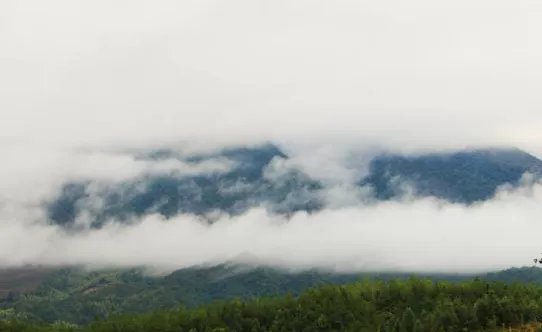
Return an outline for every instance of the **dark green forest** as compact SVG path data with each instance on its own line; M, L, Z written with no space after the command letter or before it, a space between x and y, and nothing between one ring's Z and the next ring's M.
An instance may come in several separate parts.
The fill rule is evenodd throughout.
M460 282L437 281L412 277L407 279L377 280L364 280L344 285L324 285L306 290L297 296L289 294L278 297L260 297L247 300L234 299L191 308L179 307L167 310L159 310L146 314L129 314L94 320L83 326L77 326L62 322L49 325L28 321L22 318L0 321L0 331L290 331L405 331L496 331L542 320L542 286L533 284L508 283L478 279Z
M253 269L246 271L233 267L219 266L211 268L198 268L179 270L165 276L149 276L139 269L121 270L87 271L80 269L64 269L56 271L45 278L34 291L27 293L13 292L0 301L0 314L5 318L23 318L29 321L48 323L64 321L80 325L88 324L95 318L105 319L126 313L143 314L158 310L167 310L181 306L189 308L235 298L247 300L264 297L277 297L289 294L297 296L307 289L320 286L349 284L363 279L388 281L393 280L408 280L410 274L336 274L311 271L292 273L264 268ZM529 267L504 270L479 276L484 280L502 282L509 284L516 283L542 285L542 269ZM434 281L453 282L463 282L472 280L475 276L457 275L421 275L417 277Z

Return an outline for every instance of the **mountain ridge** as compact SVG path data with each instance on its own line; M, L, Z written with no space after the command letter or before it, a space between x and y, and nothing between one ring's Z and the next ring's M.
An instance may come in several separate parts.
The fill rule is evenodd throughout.
M312 178L301 170L288 170L279 180L266 178L263 173L275 158L290 158L273 144L257 147L231 148L211 154L190 156L184 160L199 161L214 157L228 158L238 166L223 173L214 173L186 176L165 175L155 176L145 176L132 181L128 181L94 194L103 202L103 210L89 210L91 196L88 190L88 183L78 182L65 184L56 198L46 203L51 222L69 227L83 210L91 211L93 227L100 227L108 219L129 220L132 216L139 217L149 213L158 213L168 218L184 213L203 215L216 210L233 215L242 214L252 207L264 204L271 212L286 215L300 211L320 211L326 204L319 194L327 188L322 181ZM537 179L542 175L542 161L534 156L516 148L466 150L452 153L431 153L420 155L404 155L384 153L373 158L369 163L367 176L360 175L356 186L369 188L377 200L394 199L402 195L400 183L410 184L414 194L420 197L432 196L456 203L469 204L492 199L498 188L506 184L517 186L525 173L533 173ZM171 157L172 152L157 151L153 158Z

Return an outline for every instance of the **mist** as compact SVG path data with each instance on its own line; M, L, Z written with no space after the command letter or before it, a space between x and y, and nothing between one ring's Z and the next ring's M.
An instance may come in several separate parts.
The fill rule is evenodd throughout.
M542 185L535 183L516 189L504 189L492 200L470 206L449 203L430 198L416 199L405 197L400 200L370 204L327 209L317 213L299 212L288 218L271 214L263 208L255 208L242 215L234 217L221 216L212 224L205 223L202 218L192 215L180 215L168 220L158 215L147 215L138 224L129 225L111 222L103 228L70 234L57 226L28 225L18 222L3 222L0 238L1 247L0 266L11 267L33 264L53 266L128 267L147 267L165 271L203 265L210 266L228 263L281 268L294 270L315 269L339 272L380 272L384 271L407 272L472 273L490 271L516 266L529 265L540 250L539 234L542 230L539 217L541 211Z
M425 0L341 1L276 0L271 3L247 1L142 1L4 0L0 4L0 153L0 267L14 267L26 264L112 266L150 266L163 269L230 262L300 269L317 268L345 271L484 271L528 264L540 250L538 243L541 188L538 183L472 207L418 198L362 205L357 197L370 195L352 184L365 171L369 158L382 151L419 154L428 151L447 151L478 147L514 146L541 156L542 83L542 2L531 0L461 0L441 4ZM287 219L258 206L237 217L215 216L216 222L210 226L195 216L182 214L170 219L151 214L126 226L113 219L102 229L71 233L51 224L42 203L56 197L64 184L83 180L104 188L148 174L174 174L178 176L224 172L233 167L230 161L219 159L192 164L179 159L141 160L132 153L167 147L185 155L239 145L248 146L272 141L292 157L287 161L277 160L267 177L280 181L279 169L298 168L325 183L326 210L314 214L298 213Z

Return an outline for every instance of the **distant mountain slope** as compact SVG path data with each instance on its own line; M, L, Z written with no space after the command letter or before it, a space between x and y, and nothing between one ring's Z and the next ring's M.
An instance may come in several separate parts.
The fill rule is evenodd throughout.
M91 321L95 316L104 317L125 312L139 313L165 308L171 308L181 305L192 306L217 300L230 299L236 297L246 299L256 297L281 295L288 292L295 295L308 288L323 284L343 284L366 278L386 280L409 278L410 274L377 274L371 275L357 274L341 275L311 271L295 274L287 273L276 270L261 268L246 271L221 266L212 268L179 270L167 276L153 278L144 276L137 270L87 272L75 269L62 269L45 277L33 294L12 299L0 300L0 309L11 309L16 313L51 322L58 320L65 320L77 323L85 323ZM512 283L535 283L542 284L542 269L525 267L512 269L480 276L484 279ZM436 281L440 280L453 281L471 280L475 276L455 275L419 275Z
M280 182L271 181L264 176L265 169L274 158L287 158L284 154L271 144L255 148L228 149L212 155L200 155L189 157L185 161L194 162L217 157L226 158L236 163L236 167L224 173L215 173L193 176L183 176L169 175L139 178L135 181L126 182L100 193L104 210L96 211L94 225L99 226L109 217L120 219L156 212L170 218L180 213L191 213L201 215L217 210L234 214L243 213L251 207L261 204L267 204L269 208L278 213L285 213L302 210L314 210L322 207L322 203L312 194L321 188L321 184L300 172L292 171L285 175ZM64 186L60 196L48 205L50 219L59 224L69 225L85 206L85 202L88 198L87 183L69 183ZM174 156L166 150L145 157L154 159Z
M486 200L492 197L498 187L507 184L516 185L524 173L530 172L538 176L542 174L542 161L527 153L517 149L490 149L467 151L450 154L430 154L412 157L392 155L379 156L370 162L370 174L360 182L360 185L369 185L375 188L375 194L380 199L390 199L398 194L393 178L398 178L412 184L416 195L422 196L433 196L454 202L467 203Z
M66 303L42 303L40 314L62 312L65 320L42 324L32 321L39 317L29 313L17 312L13 309L0 310L0 315L19 319L0 319L0 331L41 331L46 332L59 331L93 331L295 331L400 331L404 332L427 331L539 331L542 306L540 299L541 285L508 284L476 278L460 282L443 281L439 282L425 278L414 277L407 280L397 278L385 281L366 280L340 285L321 285L307 289L296 296L257 297L249 300L232 299L204 304L194 308L154 308L149 314L135 313L126 313L118 315L113 298L100 303L102 310L91 324L76 325L72 322L88 322L92 302L87 299Z
M12 297L19 293L32 292L42 283L44 279L55 272L55 268L44 268L25 267L17 269L0 269L0 299L3 299Z
M264 172L274 158L289 158L272 144L258 147L230 149L210 155L200 155L189 157L185 161L193 162L219 157L234 161L237 166L224 173L214 173L192 176L167 175L141 178L123 183L99 193L103 209L94 212L94 226L98 227L109 217L120 219L156 212L170 218L180 213L191 213L202 215L215 210L236 214L242 213L253 206L264 204L274 212L286 214L302 210L316 211L322 208L324 203L318 193L325 185L300 171L290 171L276 182L264 176ZM486 149L444 154L429 154L418 156L403 156L386 154L376 157L370 162L368 175L359 181L359 186L369 186L374 189L375 197L382 200L390 199L400 194L397 179L413 185L415 194L422 196L433 196L460 203L470 203L491 198L499 186L506 184L515 185L525 172L531 172L538 176L542 173L542 161L529 154L517 149ZM59 197L48 205L50 219L55 223L69 225L88 204L88 183L68 183L64 187ZM175 156L171 151L157 151L141 157L157 159Z
M20 284L14 285L24 291L36 289L34 295L2 300L0 308L11 308L19 313L30 313L36 317L47 320L65 319L79 322L91 320L94 315L100 316L126 311L138 312L181 304L193 305L215 299L281 294L288 291L296 293L308 287L323 283L343 283L362 277L362 275L336 275L313 272L298 274L286 274L276 270L258 269L236 274L223 266L211 269L181 270L162 278L145 277L135 270L82 273L72 269L58 271L37 283L33 278L30 288ZM212 173L190 176L165 175L144 177L98 192L101 209L93 211L93 227L99 227L109 216L120 219L157 212L169 218L181 213L192 213L203 215L216 209L233 214L242 213L252 206L263 204L276 213L286 214L302 210L317 211L324 206L318 194L325 185L300 171L292 170L280 177L281 181L272 180L265 176L266 169L274 158L289 158L272 144L258 147L230 149L207 155L192 156L183 160L191 163L217 157L226 158L235 162L236 167L224 173ZM358 185L373 187L376 199L387 200L400 194L398 183L403 181L412 185L415 195L434 196L454 202L467 204L491 198L499 186L506 184L516 185L525 171L542 176L542 161L518 149L481 149L447 154L439 153L411 156L384 154L376 157L370 162L368 175L359 179ZM82 210L88 208L89 183L66 183L59 197L47 204L52 222L69 226ZM485 275L489 279L510 282L542 282L542 269L523 268ZM162 150L137 157L155 159L176 157L172 151ZM464 279L460 276L430 276L434 279ZM393 276L389 275L378 275L385 279Z

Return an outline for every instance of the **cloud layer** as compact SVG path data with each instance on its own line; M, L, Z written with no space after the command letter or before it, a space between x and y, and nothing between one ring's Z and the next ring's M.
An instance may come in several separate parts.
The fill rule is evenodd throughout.
M478 272L527 265L540 249L539 234L542 229L539 220L541 209L542 185L527 185L518 191L504 191L493 200L469 208L429 199L380 203L373 205L343 207L339 209L329 209L313 215L298 213L288 220L268 214L265 210L256 208L238 217L222 217L210 226L194 216L180 215L167 221L156 215L147 216L137 226L126 226L113 223L102 229L75 234L69 234L53 226L26 226L17 222L2 222L0 266L18 266L22 264L83 265L103 267L120 266L147 266L165 270L170 270L204 264L219 264L229 262L262 265L294 269L320 268L328 270L347 271L466 272Z
M444 4L426 0L338 1L278 0L266 3L243 0L227 1L130 1L8 0L0 2L0 153L0 265L11 266L25 263L144 264L173 267L245 257L275 265L356 269L389 268L423 270L470 270L499 268L528 261L538 250L537 243L540 189L536 186L532 195L517 194L468 208L425 201L385 203L374 206L356 206L352 201L351 151L357 152L357 177L370 156L381 148L403 151L458 149L467 147L513 145L542 156L541 122L542 52L542 3L532 0L460 0ZM137 160L130 151L169 146L184 153L220 148L231 144L254 144L266 141L278 142L293 158L283 167L297 167L331 185L328 195L334 209L313 215L296 214L289 222L271 217L257 209L233 219L225 218L211 227L200 224L193 216L181 215L167 223L149 215L138 228L111 227L84 235L66 235L48 224L41 203L57 194L63 183L79 180L110 184L149 173L186 174L223 171L232 166L224 160L192 165L178 160Z

